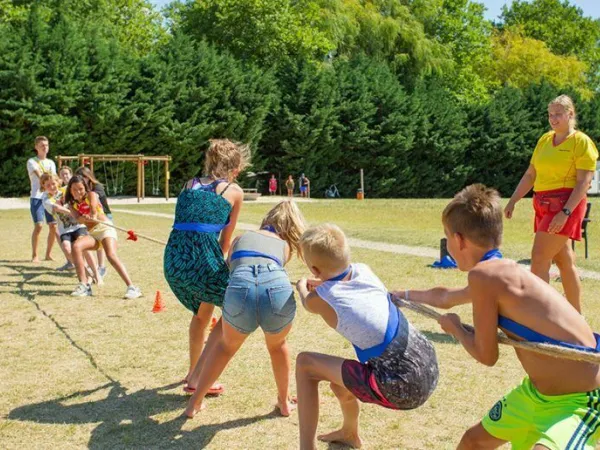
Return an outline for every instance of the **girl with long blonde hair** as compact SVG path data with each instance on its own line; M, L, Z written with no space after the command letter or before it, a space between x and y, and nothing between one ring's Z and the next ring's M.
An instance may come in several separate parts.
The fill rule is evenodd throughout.
M290 260L294 252L301 258L300 238L305 229L305 223L302 213L293 201L287 200L281 202L268 212L262 222L260 230L246 233L233 242L229 258L231 273L223 304L222 330L214 340L210 340L189 382L188 391L194 393L185 412L191 418L201 408L203 398L208 394L211 387L249 335L259 327L263 330L278 392L277 407L283 416L289 416L295 405L289 394L290 358L286 340L296 313L296 305L292 286L284 267Z

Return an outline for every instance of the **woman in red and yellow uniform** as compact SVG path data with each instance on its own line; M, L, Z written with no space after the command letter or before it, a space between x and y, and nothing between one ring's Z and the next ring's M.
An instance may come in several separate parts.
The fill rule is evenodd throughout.
M587 204L586 194L594 173L598 156L598 150L590 138L580 131L576 130L576 114L574 105L570 97L563 94L551 102L548 107L549 122L552 130L540 138L534 151L528 168L519 183L505 209L505 217L511 219L515 204L534 188L535 236L531 258L531 271L548 283L551 264L554 261L559 269L566 298L577 310L581 311L580 301L581 287L574 256L569 244L569 239L581 240L581 228Z

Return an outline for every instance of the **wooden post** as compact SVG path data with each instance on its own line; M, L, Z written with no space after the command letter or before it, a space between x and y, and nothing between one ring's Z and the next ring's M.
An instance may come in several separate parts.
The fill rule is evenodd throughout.
M83 154L78 154L79 167L80 166L81 168L84 164L83 165L84 158Z
M90 169L95 176L94 167L94 157L92 156L90 156Z
M170 175L169 170L169 161L168 158L165 162L165 197L167 202L169 199L169 179Z
M361 186L357 193L357 199L359 200L363 200L364 198L364 172L362 168L360 170L360 186Z
M142 198L144 201L145 197L145 164L146 162L142 155L141 159L142 165L141 164L142 170L142 175L141 179L142 187L141 186Z
M140 202L141 194L141 160L138 156L137 163L137 200L138 204Z
M364 190L364 171L361 167L360 171L361 189L364 196L365 191Z

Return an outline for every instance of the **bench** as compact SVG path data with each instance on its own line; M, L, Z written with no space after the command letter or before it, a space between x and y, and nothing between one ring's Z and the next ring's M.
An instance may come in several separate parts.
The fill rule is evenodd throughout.
M589 217L590 212L592 204L589 201L586 206L586 210L584 218L582 224L582 239L584 240L585 250L585 259L588 259L588 242L587 229L588 223L592 221ZM575 241L572 240L572 249L575 250Z
M258 199L261 195L255 188L243 188L244 195L243 200L246 201L254 201Z

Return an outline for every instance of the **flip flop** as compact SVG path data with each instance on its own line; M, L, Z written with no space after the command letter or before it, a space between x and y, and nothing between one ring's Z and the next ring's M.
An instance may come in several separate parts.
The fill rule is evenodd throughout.
M225 390L224 386L221 384L217 384L218 387L214 387L214 384L208 391L206 395L209 396L218 396L222 394ZM196 392L196 388L189 386L184 386L183 388L184 392L192 394Z

